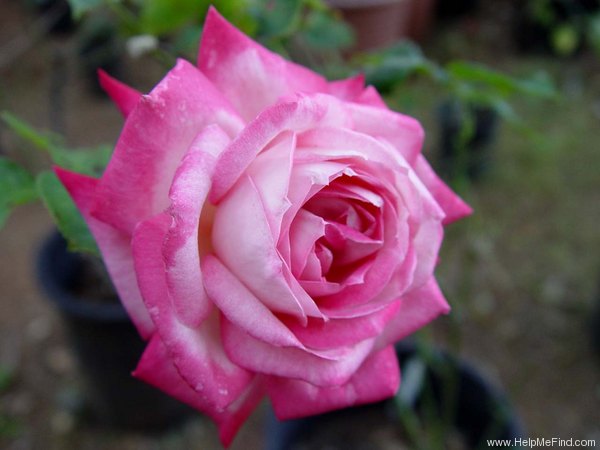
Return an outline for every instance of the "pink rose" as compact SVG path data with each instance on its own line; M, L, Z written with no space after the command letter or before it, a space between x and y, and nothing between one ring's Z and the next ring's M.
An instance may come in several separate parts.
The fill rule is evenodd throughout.
M364 87L362 77L331 82L272 53L250 40L211 8L205 24L197 68L182 59L148 95L144 95L101 73L101 83L127 118L110 164L100 180L56 169L93 232L120 297L142 336L150 341L134 375L207 414L217 423L223 443L228 446L240 426L264 395L268 396L279 419L304 416L391 397L399 386L399 369L392 344L449 310L433 276L445 223L469 214L470 209L436 176L420 152L425 134L416 120L389 110L372 87Z

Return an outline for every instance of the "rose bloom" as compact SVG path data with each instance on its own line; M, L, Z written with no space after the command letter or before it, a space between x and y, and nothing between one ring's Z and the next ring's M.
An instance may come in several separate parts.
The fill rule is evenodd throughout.
M127 119L108 167L100 180L56 169L94 235L121 300L147 345L134 375L210 416L218 425L222 442L228 445L245 419L266 395L279 419L296 418L391 397L399 387L400 375L393 344L449 309L433 275L445 224L470 213L470 208L437 177L421 153L424 133L418 121L388 109L374 88L364 86L363 76L330 82L309 70L285 60L253 42L211 9L206 20L200 48L198 68L182 59L148 95L143 95L102 73L100 81Z

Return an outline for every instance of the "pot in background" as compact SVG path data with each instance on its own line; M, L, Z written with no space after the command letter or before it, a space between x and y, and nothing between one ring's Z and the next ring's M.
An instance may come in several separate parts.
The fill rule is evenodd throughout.
M414 0L326 0L330 6L340 11L345 21L352 26L356 37L355 50L359 51L380 48L390 45L401 37L410 35L413 6Z
M63 237L55 231L42 245L37 264L37 271L43 291L58 310L67 329L69 339L83 382L84 406L94 422L102 425L119 428L155 430L164 429L180 422L192 412L190 408L131 376L146 345L138 334L113 290L112 285L105 287L97 285L89 286L82 285L82 277L89 277L90 262L81 255L68 252Z
M426 365L423 377L424 385L414 398L414 410L423 412L428 406L427 401L433 399L434 410L441 414L446 408L444 392L448 387L447 373L453 380L453 388L456 394L450 430L458 435L464 448L471 449L486 448L486 439L512 439L525 437L522 428L504 393L492 385L472 366L445 353L433 352L428 358L431 363ZM329 450L380 450L392 448L402 448L404 442L409 449L411 443L393 440L402 437L401 427L395 402L391 399L378 403L350 408L304 419L278 421L271 412L268 423L267 450L310 450L325 448ZM404 377L408 378L408 365L413 358L420 358L420 354L413 345L399 344L396 349ZM324 438L316 443L315 436ZM454 435L448 432L445 437Z
M435 18L435 12L438 0L412 0L413 5L412 9L412 13L409 25L409 32L408 37L415 41L420 42L424 41L429 35L433 26ZM445 0L439 0L443 2Z

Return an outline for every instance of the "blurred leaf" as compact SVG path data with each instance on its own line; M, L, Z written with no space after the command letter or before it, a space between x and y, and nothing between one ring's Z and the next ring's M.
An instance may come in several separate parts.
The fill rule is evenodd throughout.
M334 18L331 14L323 11L311 11L307 16L303 34L306 44L317 49L334 50L347 48L352 45L354 41L354 37L351 29L343 22Z
M3 413L0 413L0 437L5 438L14 438L20 435L22 431L22 424L15 418L9 416Z
M554 98L558 98L560 94L547 72L541 71L534 73L529 79L522 79L518 81L518 88L521 93L538 97L551 99Z
M551 36L552 47L558 55L565 56L573 54L577 48L580 42L580 36L577 29L571 24L564 24L553 28Z
M412 408L414 407L426 381L425 377L426 373L426 366L424 361L420 358L416 356L412 356L405 364L402 371L403 379L401 386L397 394L397 400L406 408Z
M2 227L14 207L33 201L37 198L34 181L32 175L25 169L16 163L4 157L0 157L0 228Z
M551 97L556 95L556 91L547 75L536 74L534 78L527 80L520 80L491 69L480 64L460 61L456 61L448 64L446 69L449 74L455 81L474 84L482 88L494 90L496 95L507 96L511 94L518 93L541 97Z
M103 0L67 0L71 8L73 17L78 20L85 14L97 8L103 4Z
M188 55L194 58L198 51L198 45L200 41L202 28L198 25L188 25L190 26L183 27L175 36L170 48L171 52L180 55Z
M266 40L278 39L292 35L300 26L302 15L302 8L303 4L302 0L271 0L269 1L260 3L252 10L256 20L258 27L257 31L259 38Z
M160 36L174 31L185 24L195 20L199 20L206 11L210 3L208 0L147 0L142 3L142 7L139 18L142 32Z
M0 366L0 393L1 393L7 390L12 384L15 378L14 375L14 371L6 367Z
M97 176L101 174L109 160L113 149L105 144L94 148L87 148L74 150L65 148L63 144L60 136L47 132L39 132L29 125L15 116L7 112L3 112L1 116L5 122L19 137L35 146L38 149L47 152L50 156L54 164L58 165L69 170L93 176Z
M554 10L550 0L531 0L527 2L528 12L536 22L545 27L550 28L555 23L557 19L555 10Z
M42 134L23 121L19 119L14 115L6 111L1 113L1 117L11 130L24 140L32 144L40 150L50 152L52 148L58 144L61 139L59 135L47 132Z
M357 60L365 74L367 83L373 85L381 91L388 91L395 85L403 81L410 76L417 73L428 75L434 78L443 77L438 67L424 56L418 46L411 42L407 41L403 41L385 49L360 56Z
M77 208L66 190L54 173L47 171L38 174L36 181L36 185L38 192L44 203L54 220L60 232L64 236L68 243L69 250L99 254L98 248L92 235Z
M600 13L596 13L589 18L587 29L587 39L589 43L600 57Z

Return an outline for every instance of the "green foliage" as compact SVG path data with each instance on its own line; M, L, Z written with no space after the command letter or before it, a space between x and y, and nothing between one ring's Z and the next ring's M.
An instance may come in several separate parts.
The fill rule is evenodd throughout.
M35 176L13 162L0 159L0 226L15 206L41 198L62 234L67 239L70 250L98 253L95 242L83 219L71 198L54 173L46 171ZM36 130L10 113L4 112L1 117L11 130L26 142L49 155L53 163L68 170L92 176L100 176L110 157L112 149L108 146L74 150L65 147L60 137L51 133L43 133Z
M69 4L71 8L74 19L79 19L83 17L87 13L101 6L104 0L69 0Z
M600 12L599 12L589 17L588 25L587 30L587 39L590 45L600 57Z
M355 63L365 74L367 83L376 86L381 92L388 92L396 85L404 81L410 76L419 74L429 76L435 79L443 79L445 75L438 66L424 56L420 48L415 44L409 41L401 41L391 46L381 50L360 55L355 59Z
M354 37L350 28L341 21L333 19L330 13L316 10L308 12L305 19L304 26L305 26L303 34L304 40L309 47L319 50L336 50L348 48L354 43Z
M188 23L201 16L201 13L206 10L208 2L195 0L148 0L143 3L139 14L140 30L141 34L150 34L159 36L163 35Z
M4 157L0 157L0 229L12 211L14 207L33 201L38 197L35 189L34 180L30 173L18 164Z
M47 153L51 158L53 163L69 170L92 176L99 176L104 170L112 152L112 148L106 145L102 145L94 148L70 149L64 146L61 137L53 133L47 132L40 132L10 113L4 111L0 116L13 132L39 150Z
M38 192L61 234L67 239L69 250L99 254L95 241L75 204L66 190L55 174L49 171L44 171L37 176L36 181L36 187Z
M529 0L525 6L526 12L533 22L539 25L548 32L548 43L554 52L560 56L568 56L573 54L586 40L592 48L597 49L598 45L597 29L600 12L594 6L586 6L584 2L571 0Z
M4 366L0 366L0 394L8 390L15 380L14 371L10 368Z

